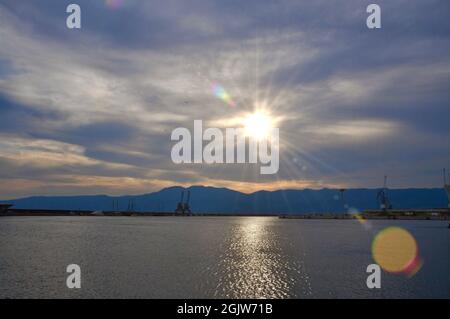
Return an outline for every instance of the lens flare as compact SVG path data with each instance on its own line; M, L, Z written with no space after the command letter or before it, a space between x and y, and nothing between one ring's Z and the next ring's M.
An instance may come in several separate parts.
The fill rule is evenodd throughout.
M355 214L354 217L357 221L364 225L365 224L367 223L367 219L364 218L364 216L358 213L359 214Z
M112 9L116 9L122 7L124 3L124 0L105 0L105 2L106 6Z
M251 137L257 140L261 140L266 139L270 136L274 127L274 124L271 118L268 114L261 112L256 112L248 115L244 120L244 128L246 136Z
M360 225L362 225L364 229L368 230L368 231L372 229L372 227L368 220L358 209L353 207L349 207L347 212L351 215L353 219L358 221Z
M368 221L364 216L358 209L351 207L348 209L348 213L352 215L354 219L356 219L359 223L363 224L363 225L367 223Z
M218 84L214 84L212 87L212 88L214 95L223 101L227 104L232 107L235 107L236 105L234 101L232 99L230 95L222 86Z
M398 227L388 227L379 232L374 239L372 246L372 251L373 257L377 264L385 271L396 274L404 274L410 277L416 274L420 269L422 265L422 262L419 256L419 250L415 239L408 231Z

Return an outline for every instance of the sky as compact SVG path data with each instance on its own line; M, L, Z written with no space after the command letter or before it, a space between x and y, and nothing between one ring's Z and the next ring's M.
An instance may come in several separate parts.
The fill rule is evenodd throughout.
M390 1L340 0L332 1L188 0L141 1L135 0L32 0L0 0L0 198L7 199L33 195L126 194L148 193L170 186L204 185L229 188L248 193L260 190L311 188L374 188L382 186L384 174L389 176L389 188L422 187L442 187L442 167L450 167L450 3L446 0L402 0ZM171 132L178 127L193 127L193 121L200 119L210 126L250 113L262 106L280 121L280 169L276 175L259 175L259 166L246 164L210 165L174 164L171 160ZM366 6L374 2L380 5L382 12L382 29L369 30L366 25ZM71 3L80 4L82 14L82 29L66 28L66 7ZM223 87L234 105L214 95L213 86Z

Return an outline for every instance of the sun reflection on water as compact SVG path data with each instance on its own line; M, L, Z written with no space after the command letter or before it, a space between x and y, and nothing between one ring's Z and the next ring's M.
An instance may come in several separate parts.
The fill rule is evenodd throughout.
M295 286L298 276L292 276L292 273L300 273L299 267L289 262L282 252L276 235L267 224L269 221L263 218L259 219L252 218L246 220L234 226L232 233L227 244L226 251L221 259L220 271L217 275L219 276L219 284L216 291L216 296L223 296L227 298L287 298L293 296L293 287Z

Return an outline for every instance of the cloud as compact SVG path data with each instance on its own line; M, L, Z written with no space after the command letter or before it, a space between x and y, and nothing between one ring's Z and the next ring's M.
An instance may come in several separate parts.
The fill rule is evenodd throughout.
M202 184L252 190L288 187L377 186L384 172L397 176L398 186L437 186L440 167L448 165L450 129L450 92L449 21L444 13L450 5L444 1L380 1L383 11L383 28L372 32L365 27L365 7L368 1L347 1L343 3L296 1L261 2L257 1L127 1L125 6L112 10L101 2L82 1L83 29L75 31L65 28L65 1L20 2L6 0L0 6L0 114L3 123L0 127L0 177L17 186L7 194L46 193L83 192L138 193L176 184ZM264 104L279 119L283 149L279 174L275 176L259 176L257 166L177 166L170 162L170 132L177 127L192 127L193 120L200 119L212 126L241 116ZM214 96L211 86L221 84L238 105L233 109Z

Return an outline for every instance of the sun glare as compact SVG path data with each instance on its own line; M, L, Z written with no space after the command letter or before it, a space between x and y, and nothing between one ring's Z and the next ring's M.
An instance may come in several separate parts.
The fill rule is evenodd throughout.
M262 112L257 111L257 112L247 115L244 119L244 124L245 134L249 137L254 138L258 140L264 139L269 137L274 127L274 122L269 114Z

